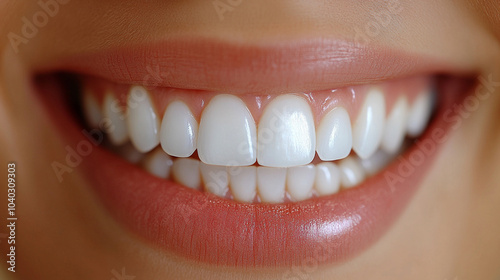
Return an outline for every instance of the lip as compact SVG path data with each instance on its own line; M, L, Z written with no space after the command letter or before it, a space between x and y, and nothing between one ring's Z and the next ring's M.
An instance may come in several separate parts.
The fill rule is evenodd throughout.
M212 39L198 39L179 38L175 39L142 45L119 47L93 53L88 53L61 58L35 70L42 72L61 70L99 76L116 83L150 85L154 86L238 93L285 93L329 89L402 77L422 75L432 73L452 73L470 74L468 69L449 61L421 54L411 54L395 49L389 49L382 46L367 46L348 41L329 39L316 39L263 44L230 43Z
M420 148L415 144L379 174L366 180L362 185L331 196L320 197L300 202L280 204L246 204L225 200L208 193L196 191L156 177L114 155L96 143L79 168L111 215L147 242L192 260L217 265L245 267L302 265L309 260L319 264L344 261L360 253L379 239L402 213L437 154L440 144L436 143L436 152L426 155L423 161L401 180L391 185L386 178L390 174L398 174L400 166ZM96 54L91 57L80 56L61 66L52 65L43 70L70 70L109 78L114 81L134 83L147 72L146 67L155 57L163 67L174 62L169 80L163 80L161 86L182 86L215 90L224 88L239 89L248 82L262 78L262 83L253 84L252 90L259 91L276 79L272 89L278 91L292 87L297 90L301 87L295 78L302 73L300 81L309 80L301 86L319 87L360 83L418 73L452 71L445 63L424 63L425 59L412 56L396 54L391 63L383 60L393 52L355 48L350 54L349 43L335 43L329 47L325 44L311 45L305 43L285 50L223 45L211 42L205 50L200 40L190 46L182 42L166 43L136 50L140 55L125 57L129 50ZM43 86L37 85L37 89L45 89L38 96L63 136L74 149L82 142L93 143L82 132L82 128L64 101L63 89L57 87L57 82L47 81ZM448 92L441 95L439 110L426 133L419 138L422 142L432 138L437 129L446 131L450 124L442 117L446 108L461 101L463 95L453 95ZM303 61L297 59L275 68L270 76L263 75L259 70L272 63L259 56L270 57L279 53L292 56L300 53L312 55ZM197 81L191 75L204 72L207 67L216 65L214 73L203 76ZM376 64L364 69L368 55L374 55ZM286 69L291 65L299 65L304 67L291 69L280 75L276 69ZM321 58L344 57L331 63L321 63ZM192 67L196 58L201 60L201 67ZM252 59L257 61L254 68L246 69ZM232 67L237 67L235 73L226 72ZM167 50L160 47L166 45L172 46ZM462 71L453 67L453 72L458 73ZM240 55L236 63L230 61ZM223 62L216 59L222 57L225 52ZM223 48L217 56L218 47ZM442 91L452 91L443 87ZM321 52L316 55L312 50Z

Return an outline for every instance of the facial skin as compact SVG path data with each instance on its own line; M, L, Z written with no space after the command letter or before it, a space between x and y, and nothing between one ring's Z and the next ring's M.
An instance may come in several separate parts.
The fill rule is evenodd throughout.
M194 263L153 247L116 223L99 203L78 168L60 184L49 163L65 157L64 144L27 84L33 70L65 55L120 46L142 41L149 42L181 34L188 37L209 37L230 41L261 43L291 39L322 37L352 40L372 22L378 22L374 15L388 10L387 2L343 1L242 1L231 10L219 15L210 1L149 1L145 3L134 1L70 1L41 29L15 52L7 37L10 32L20 34L23 17L31 18L40 8L36 2L5 0L0 4L1 65L0 70L0 122L2 129L0 140L1 177L6 178L7 162L17 162L17 272L13 275L23 279L110 279L122 273L122 268L137 279L280 279L289 268L226 268ZM364 35L369 44L388 46L405 51L436 56L463 68L470 69L496 82L490 98L484 102L450 134L430 172L426 175L418 192L400 218L376 244L356 257L340 264L305 268L304 279L500 279L500 187L500 121L500 4L495 1L412 1L400 0L397 12L390 12L390 20L374 36ZM7 244L1 239L2 260L6 258ZM2 194L8 193L4 183Z

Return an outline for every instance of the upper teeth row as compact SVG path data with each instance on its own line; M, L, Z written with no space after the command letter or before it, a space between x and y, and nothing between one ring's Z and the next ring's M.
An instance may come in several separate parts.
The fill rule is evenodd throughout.
M433 98L430 90L421 93L410 107L407 97L403 95L397 100L390 114L386 114L386 100L384 94L376 87L370 89L354 124L346 109L338 106L324 115L316 128L312 111L307 100L297 95L291 94L281 95L275 98L265 108L258 124L243 101L237 96L226 94L215 95L203 110L199 124L186 104L180 101L174 101L168 105L161 121L145 88L141 86L134 86L129 90L126 113L119 107L115 96L109 93L105 95L102 110L93 96L88 93L84 95L84 109L88 122L97 127L104 117L108 122L107 129L111 141L115 144L121 144L130 139L136 149L142 152L149 152L159 144L167 154L177 157L190 157L197 149L200 160L206 164L228 166L247 166L258 162L261 166L278 167L287 167L311 164L316 152L323 161L338 160L347 157L353 149L361 159L366 159L373 155L379 147L390 153L397 151L401 146L405 135L417 136L423 132L431 115Z

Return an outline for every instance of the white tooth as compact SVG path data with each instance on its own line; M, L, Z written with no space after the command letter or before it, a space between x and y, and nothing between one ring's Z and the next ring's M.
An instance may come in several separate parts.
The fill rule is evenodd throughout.
M228 190L229 179L228 177L227 166L222 166L208 165L201 162L200 167L201 173L205 188L209 192L221 197L225 196Z
M86 91L83 95L83 109L86 122L87 121L88 125L94 128L98 128L100 122L102 118L102 115L101 110L99 104L96 99L90 92Z
M339 191L340 187L341 174L339 169L336 164L328 162L317 164L316 167L315 188L319 195L328 195L336 193Z
M254 166L249 166L247 167L231 167L229 172L230 176L230 186L234 199L243 202L253 202L256 194L257 181L257 176L256 172L257 168Z
M173 101L167 108L165 112L161 123L160 138L161 146L165 152L172 156L181 157L188 157L192 155L196 148L196 143L198 131L198 124L190 110L185 103L178 101Z
M311 197L312 193L312 189L314 184L315 174L315 170L314 165L308 165L306 166L300 166L292 167L288 168L287 173L286 186L287 184L287 190L291 197L295 201L299 201L307 199Z
M178 183L184 186L194 189L200 189L201 184L201 180L199 166L199 161L194 159L186 158L175 159L171 171L172 178Z
M126 144L119 146L112 146L112 151L113 149L116 153L129 162L134 164L139 163L144 157L146 155L140 152L130 143L126 143Z
M324 116L317 130L317 143L316 147L318 155L324 161L338 160L348 156L352 148L352 134L351 123L349 115L345 109L341 107L337 107Z
M256 127L255 122L248 109L241 99L235 96L226 94L222 94L214 97L203 111L200 123L198 138L198 154L201 161L207 164L231 166L243 166L255 164L256 159Z
M313 160L315 153L316 140L314 120L311 109L307 101L301 97L289 94L276 97L266 108L260 120L258 128L258 154L257 159L259 164L263 166L278 167L287 167L308 164Z
M391 112L388 118L385 126L385 130L382 142L382 148L389 153L394 153L400 149L402 145L405 136L408 117L409 106L405 96L399 98Z
M408 135L412 137L416 137L423 133L431 116L433 104L433 95L429 92L424 92L419 95L414 102L410 110L408 121L407 125Z
M164 151L160 149L156 149L156 150L150 153L146 158L143 163L145 170L152 174L156 176L164 179L168 178L170 174L170 170L173 164L172 160Z
M257 186L258 192L262 202L273 203L280 203L284 201L285 193L285 187L287 171L286 168L257 167Z
M123 110L119 105L118 101L111 93L107 93L104 98L104 103L103 113L104 117L108 119L111 125L107 132L109 135L110 141L115 145L120 145L124 143L128 140L128 133L127 126L125 120L125 115L123 114Z
M377 150L380 145L383 135L385 123L385 98L382 92L375 88L372 88L367 95L364 103L353 129L353 148L360 158L368 158Z
M356 159L351 156L343 160L339 163L339 167L341 172L341 183L344 188L350 188L355 186L361 183L365 178L365 174L363 168L360 163Z
M138 150L142 152L147 152L151 150L159 144L159 119L153 107L152 102L146 89L140 86L133 86L130 90L127 101L128 109L128 118L127 123L131 141Z
M383 169L390 163L393 158L393 156L392 156L386 152L381 150L379 150L374 154L370 157L371 158L361 160L361 164L364 169L368 175L373 175L377 173Z

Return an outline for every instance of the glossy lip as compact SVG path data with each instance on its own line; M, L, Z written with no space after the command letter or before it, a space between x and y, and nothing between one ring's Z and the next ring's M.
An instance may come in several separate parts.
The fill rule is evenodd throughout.
M244 204L219 198L208 193L199 192L153 176L97 145L83 161L81 172L85 173L89 183L112 215L135 233L157 246L192 260L218 265L235 266L281 266L300 265L310 260L320 264L343 261L354 256L367 248L382 236L404 209L426 171L431 165L436 153L426 156L424 161L402 180L392 185L386 179L387 174L398 174L398 168L411 154L419 149L416 145L382 172L366 181L362 185L331 196L316 198L301 202L282 204ZM63 90L55 88L57 83L53 83L40 96L54 122L71 147L76 147L83 142L92 143L83 133L74 116L63 101ZM132 67L144 64L145 53L132 58L129 71L123 71L123 64L97 64L110 54L103 53L82 64L78 58L71 64L58 68L50 67L45 69L95 71L96 75L111 76L113 81L119 80L116 69L122 69L122 73L132 73ZM359 65L367 60L367 53L360 55L356 48L353 54L344 54L352 59L339 60L334 69L345 69L342 73L335 76L347 83L349 77L355 84L381 78L372 66L371 71L363 72ZM383 77L446 69L442 66L425 66L421 63L411 64L419 59L410 57L407 62L382 63L388 68ZM434 122L420 141L427 141L435 129L445 130L449 123L445 122L442 115L445 108L460 101L460 96L453 96L454 92L442 93L442 104ZM216 71L210 82L207 77L202 78L198 86L223 85L221 81L224 71ZM239 86L249 79L239 75L250 72L241 64L239 74L229 81L230 87ZM290 87L292 79L297 71L289 71L285 80L278 80L274 89ZM188 83L181 74L164 85ZM121 77L129 84L144 72L138 71L135 76ZM227 59L221 69L236 66ZM326 71L320 60L315 60L321 72ZM200 50L200 44L193 44L189 51ZM244 54L239 47L232 50L232 54ZM300 52L301 48L284 51L290 54ZM189 59L181 56L172 59L178 62ZM319 81L308 75L310 85ZM202 71L201 67L191 70L190 74ZM263 51L268 55L278 50L272 49ZM151 58L155 57L154 48L142 48L153 52ZM114 55L123 58L126 51ZM201 61L211 61L199 54ZM380 51L374 58L378 61L381 57ZM254 51L249 51L248 56L254 58ZM328 48L332 52L338 44ZM341 48L341 53L350 50ZM187 70L192 65L186 62ZM97 71L100 66L106 70ZM357 73L350 77L348 73ZM180 69L175 67L173 73ZM194 58L185 53L190 59Z
M354 42L330 39L317 39L283 42L263 45L255 44L231 43L210 39L195 39L179 38L145 45L129 46L61 58L51 64L34 69L38 72L47 72L57 70L62 70L98 76L117 83L204 90L237 93L285 93L329 89L396 78L433 73L458 73L467 74L469 70L439 58L407 53L383 47L368 47Z

